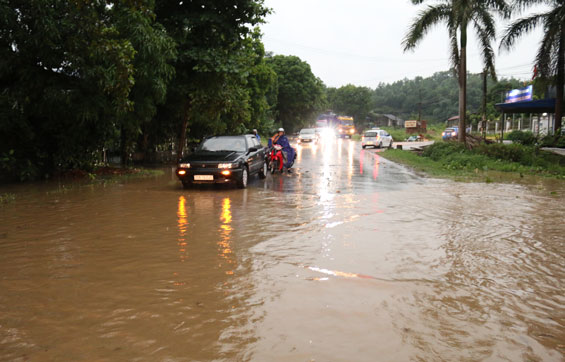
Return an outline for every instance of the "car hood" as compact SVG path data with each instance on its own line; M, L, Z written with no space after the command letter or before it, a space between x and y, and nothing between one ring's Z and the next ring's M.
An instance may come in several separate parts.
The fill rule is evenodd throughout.
M235 161L240 158L244 154L241 152L216 152L198 151L182 159L181 163L182 162L223 162L227 161L230 162Z

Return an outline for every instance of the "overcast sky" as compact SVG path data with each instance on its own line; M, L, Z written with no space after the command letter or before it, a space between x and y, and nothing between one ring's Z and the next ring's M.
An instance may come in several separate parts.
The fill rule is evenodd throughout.
M410 0L265 0L266 5L274 10L262 27L265 49L276 54L296 55L310 64L315 75L322 79L326 85L334 87L350 84L375 88L380 82L389 83L405 78L413 78L418 75L429 76L435 72L449 69L448 36L443 24L430 31L414 52L403 53L401 43L410 24L423 7L412 5ZM499 77L531 78L533 61L542 33L538 31L521 39L513 51L498 54L498 43L494 45L497 51L496 66ZM475 73L482 72L480 53L472 36L468 48L468 71ZM502 33L508 21L499 21L498 36Z

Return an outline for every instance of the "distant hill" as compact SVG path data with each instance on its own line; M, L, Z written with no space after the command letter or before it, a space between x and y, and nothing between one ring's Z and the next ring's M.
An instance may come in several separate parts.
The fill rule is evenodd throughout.
M422 119L426 119L431 122L437 122L444 121L450 117L458 114L458 87L457 80L450 71L443 71L426 78L420 77L413 79L405 79L389 84L381 83L374 91L372 97L372 112L379 114L393 114L404 119L417 119L419 103L421 102ZM482 74L469 74L467 88L467 112L472 113L479 113L481 109L482 85ZM492 104L500 101L504 90L523 86L523 82L516 79L503 79L496 83L489 79L488 84L488 101Z

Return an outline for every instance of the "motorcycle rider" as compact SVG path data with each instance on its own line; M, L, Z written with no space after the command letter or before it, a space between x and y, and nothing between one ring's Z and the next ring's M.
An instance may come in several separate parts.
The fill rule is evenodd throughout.
M285 132L283 128L279 128L277 132L269 141L269 146L271 147L276 144L280 145L282 147L282 151L284 160L284 166L288 169L288 173L294 162L296 155L296 151L291 147L287 137L286 138Z

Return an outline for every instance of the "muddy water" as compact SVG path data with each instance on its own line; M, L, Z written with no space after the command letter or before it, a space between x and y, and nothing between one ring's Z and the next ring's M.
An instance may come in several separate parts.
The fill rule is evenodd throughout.
M8 189L17 194L17 201L0 207L0 360L85 360L198 361L221 360L286 361L524 360L561 361L565 358L565 228L563 224L565 187L550 182L534 185L470 184L424 179L385 160L372 150L362 150L357 142L331 140L317 146L303 146L298 151L297 169L294 174L269 176L265 181L254 179L246 190L224 188L183 190L170 169L163 177L119 183L87 185L35 185Z

